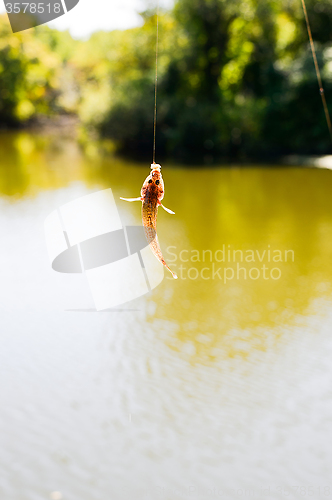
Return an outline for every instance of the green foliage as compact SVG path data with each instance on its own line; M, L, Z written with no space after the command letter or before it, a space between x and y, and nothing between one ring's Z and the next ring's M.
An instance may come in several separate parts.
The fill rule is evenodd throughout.
M46 44L44 40L40 39L38 29L34 33L30 31L13 35L5 17L1 15L0 31L0 123L7 125L17 125L39 114L51 114L58 111L56 102L59 91L59 69L62 65L61 54L51 50L50 45Z
M280 2L273 0L242 0L231 2L223 0L178 0L172 13L161 17L173 20L172 30L161 29L161 40L172 40L162 51L163 65L160 72L158 94L157 149L160 160L167 157L184 162L212 163L227 160L266 159L289 153L328 153L331 146L308 42L308 37L300 2L291 0ZM113 94L109 109L99 127L102 134L115 140L119 151L126 154L150 158L152 144L153 76L153 41L147 58L151 66L143 67L138 57L131 62L130 74L116 82L124 89ZM325 0L308 1L308 10L316 39L326 92L332 105L332 65L331 61L332 39L332 11L330 3ZM139 37L153 30L154 19L147 15Z
M157 125L157 161L168 158L187 163L213 163L231 160L266 159L289 153L325 154L330 151L330 141L320 97L300 0L177 0L172 11L160 13L160 32ZM0 22L0 122L9 125L21 123L41 114L76 113L86 131L93 131L112 140L117 152L137 158L151 160L153 129L156 26L155 12L148 11L142 14L144 26L130 30L96 33L87 41L74 41L69 34L42 27L13 35L4 16ZM328 103L332 112L332 5L330 0L306 0Z

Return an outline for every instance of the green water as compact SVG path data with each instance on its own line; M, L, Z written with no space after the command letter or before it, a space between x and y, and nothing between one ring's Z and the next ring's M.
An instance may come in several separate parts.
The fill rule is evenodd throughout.
M174 218L163 212L159 215L158 233L165 258L180 275L180 280L175 284L169 275L163 288L155 293L160 316L174 319L178 327L176 346L188 341L195 343L196 355L213 359L212 351L216 347L227 346L228 354L233 356L238 350L234 347L245 329L247 347L264 348L265 336L258 333L265 327L272 328L290 324L309 313L316 300L331 297L332 265L332 209L330 203L332 188L332 176L329 171L298 168L253 168L188 169L165 166L163 170L165 185L165 204L176 212ZM60 136L53 140L49 137L34 136L24 133L2 135L0 144L1 164L0 193L13 203L21 198L32 198L45 191L54 190L80 182L93 190L112 188L116 196L138 196L143 181L149 170L149 165L134 164L100 155L94 146L88 147L84 151L73 141ZM127 205L119 200L118 208L131 213L137 223L141 222L139 204ZM209 338L208 348L196 340L195 331L204 332ZM233 342L229 336L231 330Z
M332 395L329 388L331 344L332 282L332 172L316 169L269 167L194 169L163 165L166 206L175 211L174 217L161 210L158 217L158 235L165 259L179 275L177 282L167 274L162 284L150 294L132 303L133 313L69 313L70 309L94 306L85 283L73 275L59 275L50 269L43 234L43 219L60 204L87 193L111 187L115 197L137 197L150 166L123 161L100 153L93 143L81 148L74 140L19 132L0 135L0 177L2 245L1 254L1 298L4 371L8 377L7 414L3 422L3 430L13 436L32 418L20 441L8 441L0 454L3 462L17 458L21 464L20 489L11 482L3 483L8 499L43 498L54 490L66 491L64 498L103 499L115 491L115 498L178 498L173 490L156 493L158 487L187 488L193 483L198 498L207 499L207 490L216 484L231 499L240 497L233 488L253 487L257 498L265 498L262 488L271 487L271 498L282 498L280 489L295 484L304 487L328 487L329 444ZM117 201L123 223L140 223L140 204ZM27 418L20 387L27 382L31 389L27 404L36 409ZM78 435L85 432L95 461L91 463ZM75 472L53 456L64 456L76 466ZM128 494L121 492L128 479L133 485ZM73 417L74 400L81 410L77 419ZM56 358L55 380L48 370ZM15 479L15 468L7 463L10 478ZM301 498L294 490L287 498ZM21 424L14 423L12 415L17 414ZM128 427L128 418L137 424ZM125 454L117 465L118 454ZM32 452L35 462L29 467Z

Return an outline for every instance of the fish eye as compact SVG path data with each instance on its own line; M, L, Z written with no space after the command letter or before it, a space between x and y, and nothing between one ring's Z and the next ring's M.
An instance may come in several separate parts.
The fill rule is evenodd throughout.
M157 185L159 185L160 181L158 180L156 180L155 183Z
M152 179L149 179L148 183L152 183Z

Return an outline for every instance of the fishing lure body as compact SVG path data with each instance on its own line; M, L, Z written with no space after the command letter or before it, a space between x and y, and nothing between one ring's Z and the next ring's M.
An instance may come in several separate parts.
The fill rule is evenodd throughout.
M141 191L141 196L137 198L120 198L120 199L131 202L136 201L142 201L142 222L149 245L152 251L157 258L171 273L176 280L178 276L169 268L164 259L160 248L156 230L157 224L157 215L158 207L160 206L169 213L174 214L174 212L164 206L161 202L164 196L164 185L160 165L153 163L151 166L151 172L144 182Z

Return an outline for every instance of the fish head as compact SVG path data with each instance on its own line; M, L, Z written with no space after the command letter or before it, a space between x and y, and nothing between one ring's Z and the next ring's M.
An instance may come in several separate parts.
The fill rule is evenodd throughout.
M151 164L151 171L149 175L145 180L142 189L142 197L145 197L148 192L150 197L156 198L159 202L163 199L164 195L164 185L162 176L161 171L161 166L157 164Z

